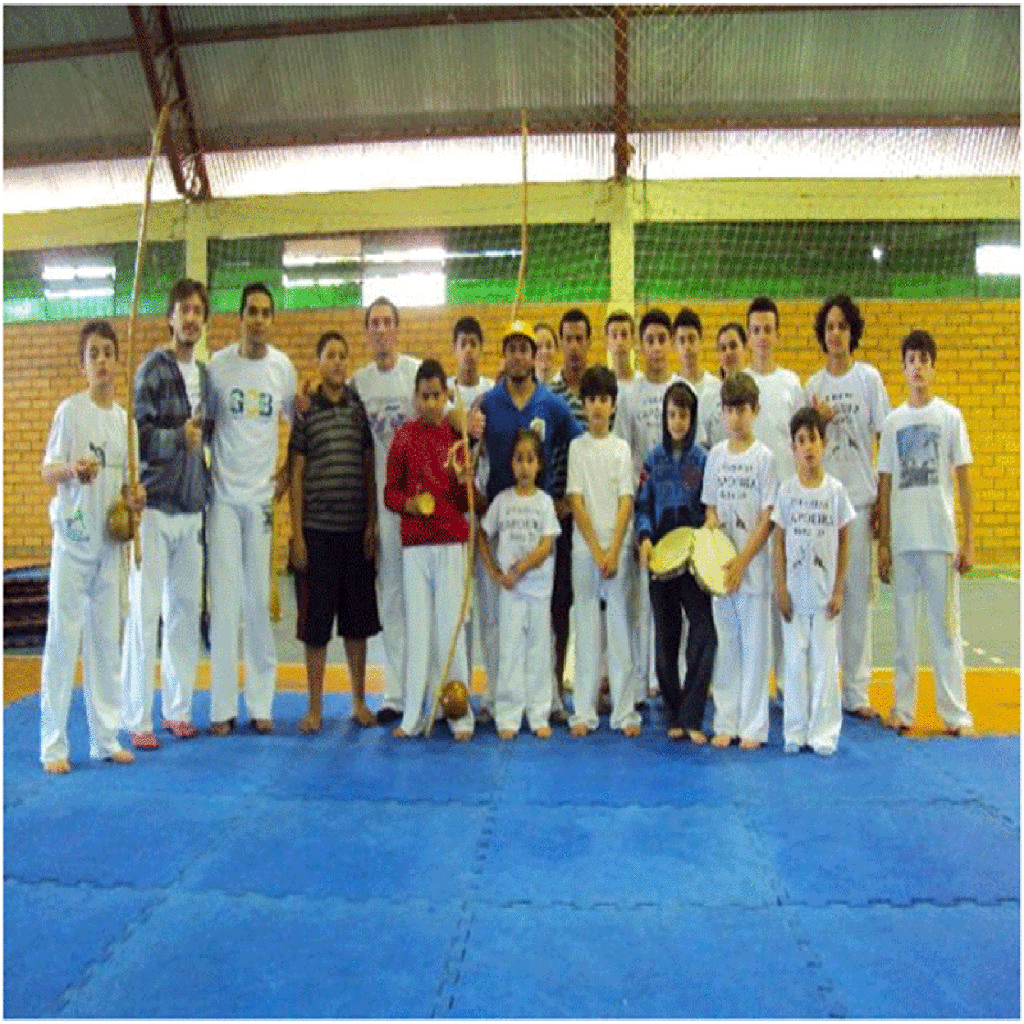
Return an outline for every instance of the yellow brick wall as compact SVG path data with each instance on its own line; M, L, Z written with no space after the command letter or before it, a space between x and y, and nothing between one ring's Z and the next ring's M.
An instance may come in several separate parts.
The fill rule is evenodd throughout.
M1005 300L864 300L860 304L867 324L858 356L880 368L894 406L905 400L898 353L899 340L915 326L931 330L939 347L935 392L963 410L973 450L977 557L980 563L1019 562L1020 426L1020 302ZM49 560L50 537L47 509L50 494L40 477L40 465L54 408L63 397L85 386L76 361L79 322L6 325L4 340L4 559ZM404 311L400 332L402 349L418 356L435 356L452 372L451 328L459 315L477 315L486 335L482 372L494 377L500 360L497 345L508 324L508 310L489 306ZM315 340L326 329L340 329L351 344L353 370L369 360L360 310L329 309L278 313L275 343L293 358L301 380L315 378ZM779 303L781 316L778 363L794 370L804 380L822 365L822 355L812 331L816 301L784 301ZM744 302L694 302L705 325L705 368L714 369L713 337L721 322L744 318ZM214 316L208 331L208 348L213 352L237 338L237 318L227 313ZM163 320L149 319L140 323L135 349L142 355L167 338ZM519 316L529 324L542 319L556 324L566 306L525 306ZM282 564L289 529L287 501L279 504L275 530L278 564ZM582 304L599 334L606 308L603 304ZM595 360L603 339L596 336L590 359ZM124 404L128 386L122 380L117 399ZM127 324L121 319L114 323L121 339Z

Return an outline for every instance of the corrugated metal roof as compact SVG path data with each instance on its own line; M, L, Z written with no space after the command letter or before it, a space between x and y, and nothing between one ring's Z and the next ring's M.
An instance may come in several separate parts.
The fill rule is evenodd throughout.
M361 148L325 149L326 144L479 135L504 136L499 141L460 147L433 142L431 152L477 164L464 173L484 182L517 146L521 107L526 107L534 135L610 130L615 100L614 27L609 7L574 7L580 17L566 17L564 9L531 8L527 19L391 28L366 27L370 18L463 16L470 7L180 6L169 7L200 138L216 196L287 173L296 180L272 188L310 188L309 178L330 180L323 153L350 154L404 182L419 172L433 182L444 163L415 154L409 166L388 167L394 153L424 154L422 146L384 150L380 163ZM629 112L633 130L725 127L964 123L1012 126L972 156L948 154L965 144L922 135L921 158L930 165L1004 167L1009 150L1019 148L1020 42L1017 6L872 8L650 8L629 19ZM133 38L124 7L6 7L4 13L5 74L4 155L8 176L13 165L62 163L83 158L145 156L154 114L135 50L39 60L27 49ZM635 141L650 172L698 157L719 168L724 160L748 160L746 144L727 138L640 134ZM830 143L786 141L786 154L807 154L811 166L850 166L841 132ZM610 177L614 164L605 139L595 141L582 162L570 155L581 143L574 137L559 158L580 171L600 154L594 177ZM888 167L906 142L882 132L866 148ZM295 23L354 24L360 30L288 35ZM284 35L190 44L189 39L277 30ZM521 8L493 8L493 17L522 15ZM305 160L322 172L294 171ZM313 147L279 154L275 147ZM775 166L767 157L753 163Z

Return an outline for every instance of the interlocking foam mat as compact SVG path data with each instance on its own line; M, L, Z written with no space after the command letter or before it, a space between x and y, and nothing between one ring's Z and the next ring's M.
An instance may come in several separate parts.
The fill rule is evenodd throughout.
M547 743L526 734L507 744L483 727L469 745L456 745L443 728L430 740L397 741L382 730L351 727L347 695L327 696L327 728L316 738L297 735L304 697L279 693L275 707L279 731L263 738L243 728L227 738L167 739L128 768L88 761L81 691L76 691L70 716L73 773L47 778L38 765L38 697L25 697L4 710L4 1012L7 1017L363 1018L594 1017L1019 1017L1019 738L912 740L848 718L836 756L784 755L777 745L781 713L772 711L772 745L758 752L720 751L667 742L659 711L649 712L639 741L606 732L576 741L561 726ZM196 722L207 724L208 693L196 693Z

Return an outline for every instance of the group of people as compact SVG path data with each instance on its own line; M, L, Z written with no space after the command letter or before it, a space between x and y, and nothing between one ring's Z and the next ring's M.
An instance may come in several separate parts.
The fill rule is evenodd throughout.
M878 369L853 358L865 326L856 304L843 294L825 300L813 325L826 362L806 384L774 361L780 313L770 297L753 300L744 323L728 322L716 334L717 374L701 368L702 324L695 311L650 309L636 327L628 312L611 312L604 325L608 364L590 365L591 323L582 309L569 309L557 327L514 325L501 341L502 370L496 383L479 374L484 335L475 317L460 318L451 332L456 373L399 351L400 310L383 296L364 310L371 363L350 374L348 343L332 330L317 340L318 382L300 391L294 365L271 341L275 299L263 283L247 284L240 299L240 337L203 364L194 355L210 310L204 285L185 278L173 286L166 309L170 344L150 354L136 372L133 388L141 486L128 494L127 418L113 400L118 340L108 322L92 321L80 333L80 359L88 390L60 403L43 461L43 478L55 486L49 622L42 669L41 761L51 774L70 771L67 724L75 660L84 628L83 673L91 756L128 764L120 729L138 751L160 747L152 715L158 623L162 617L161 729L182 740L198 734L192 721L204 538L209 569L211 669L210 734L225 737L238 724L238 630L244 628L245 714L256 733L271 732L277 658L268 611L274 502L289 493L299 638L305 645L309 703L300 731L321 730L326 650L334 628L344 640L355 720L407 739L430 729L440 673L471 685L474 632L483 655L487 690L448 723L455 740L469 741L478 722L492 720L501 739L511 740L524 725L541 738L560 720L585 737L608 711L610 728L638 736L643 705L660 693L670 738L705 744L704 711L713 685L712 745L755 749L767 741L770 667L782 696L785 751L835 752L843 712L870 718L872 541L877 539L879 576L895 586L895 701L885 724L905 732L916 714L918 604L925 591L934 654L938 711L952 733L969 735L956 577L974 563L970 450L962 414L932 393L937 347L927 331L911 331L900 348L908 401L892 413ZM725 565L725 595L710 595L688 571L666 577L648 570L658 543L676 527L724 529L737 554ZM117 671L118 545L105 532L106 511L120 492L140 517L141 566L130 565L128 614ZM366 643L382 632L385 688L376 715L365 702ZM576 632L571 709L564 676L571 622ZM280 421L291 423L287 462L276 467ZM964 538L958 543L953 502L954 477L963 513ZM460 596L473 593L466 628L459 628Z

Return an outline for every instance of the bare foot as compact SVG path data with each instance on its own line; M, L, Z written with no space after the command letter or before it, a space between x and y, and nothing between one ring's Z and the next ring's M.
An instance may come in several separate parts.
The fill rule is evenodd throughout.
M684 730L680 727L672 726L667 731L667 735L670 740L681 740L684 734Z
M309 711L300 721L298 725L299 731L304 734L315 734L320 732L322 727L322 721L320 716Z
M362 727L368 727L374 725L376 721L373 713L365 703L353 705L352 718Z
M707 738L705 734L698 730L688 730L687 734L690 742L696 745L703 745L707 743Z
M970 738L977 738L977 733L972 726L960 726L946 729L946 734L953 737Z
M543 739L550 739L552 735L552 731L550 727L546 726L542 726L534 731L534 735L538 738Z
M624 736L628 738L635 738L640 736L641 730L639 726L632 725L624 727L623 732Z
M392 737L398 739L408 739L412 737L399 725L394 727L391 732Z
M257 719L255 718L251 720L251 728L261 735L266 735L274 731L274 724L272 720L268 719Z
M66 759L58 759L58 760L43 762L43 771L50 774L69 774L71 770L70 762Z
M572 727L570 731L572 736L577 737L584 737L588 735L591 730L590 730L588 726L582 723L578 723Z
M472 738L472 731L461 730L454 733L454 741L461 743L469 742Z
M515 731L511 729L500 729L498 732L500 739L507 741L513 740L515 737Z
M903 722L897 718L893 710L883 720L883 726L887 728L895 730L899 734L904 735L910 731L911 726Z
M739 747L743 750L757 750L762 746L761 742L756 740L741 740Z
M724 733L716 733L711 740L711 745L716 748L721 749L727 748L730 745L732 737Z
M128 750L118 750L105 756L104 760L116 764L127 765L134 762L134 757Z

